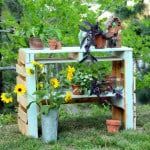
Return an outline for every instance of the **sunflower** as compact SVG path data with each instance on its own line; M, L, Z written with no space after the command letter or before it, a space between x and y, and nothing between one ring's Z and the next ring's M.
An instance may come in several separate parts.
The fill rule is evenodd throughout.
M32 68L28 68L27 67L26 72L28 75L33 75L34 74L34 70Z
M38 62L34 61L30 62L35 66L38 65Z
M72 101L72 93L69 91L67 91L65 97L65 102L68 103Z
M51 78L50 80L50 84L53 85L54 88L58 88L60 85L60 83L57 78Z
M22 95L26 93L26 87L22 84L17 84L14 89L14 93L19 94L17 95Z
M72 73L72 75L75 71L75 68L70 66L69 64L67 68L67 73Z
M9 103L13 101L12 96L8 93L2 93L1 96L1 101L3 101L5 103Z
M73 74L71 73L67 73L67 80L72 81L73 77Z
M44 65L38 62L34 61L30 62L34 65L32 66L39 67L41 69L43 69Z

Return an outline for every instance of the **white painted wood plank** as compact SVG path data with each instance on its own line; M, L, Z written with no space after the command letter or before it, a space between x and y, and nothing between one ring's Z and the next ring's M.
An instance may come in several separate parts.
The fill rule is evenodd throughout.
M75 99L88 98L94 98L98 96L95 95L72 95L72 98ZM101 94L100 97L115 97L116 94L114 93L109 92L108 94Z
M62 47L62 49L54 50L50 50L49 48L45 48L42 50L31 50L28 48L21 48L21 50L25 51L25 53L35 54L46 53L50 54L51 53L66 53L75 52L79 52L83 53L81 52L86 52L84 49L80 49L80 47ZM112 52L117 51L115 52L124 51L132 51L132 48L125 47L117 48L110 48L100 49L96 49L93 47L90 48L91 52Z
M134 122L133 124L134 119L133 108L133 62L132 53L131 51L127 51L126 53L125 51L123 56L125 60L125 94L124 92L125 96L124 94L125 98L125 128L128 129L133 129L134 127Z
M38 121L37 117L38 115L37 106L34 102L27 111L28 119L28 135L33 137L38 138ZM31 75L33 76L27 76L26 78L27 84L26 82L27 86L27 94L28 104L36 99L35 95L31 95L36 91L36 82L35 75ZM26 64L26 68L31 67L29 68L33 68L33 66L30 62L30 64ZM30 61L32 61L31 57L32 58L34 58L34 56L30 56Z

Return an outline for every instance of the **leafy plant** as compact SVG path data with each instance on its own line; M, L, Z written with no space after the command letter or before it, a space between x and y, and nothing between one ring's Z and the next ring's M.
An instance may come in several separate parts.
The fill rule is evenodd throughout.
M32 94L36 96L36 100L32 101L28 106L28 108L30 107L32 103L36 103L39 107L39 110L40 114L48 114L49 110L55 108L59 108L60 104L67 102L71 100L71 94L69 95L66 91L66 95L65 97L61 87L64 84L60 83L63 81L58 80L58 78L53 76L53 75L46 74L44 71L44 65L37 62L33 62L34 68L35 69L28 68L27 73L28 71L28 75L32 75L35 74L36 76L36 83L37 87L35 92Z

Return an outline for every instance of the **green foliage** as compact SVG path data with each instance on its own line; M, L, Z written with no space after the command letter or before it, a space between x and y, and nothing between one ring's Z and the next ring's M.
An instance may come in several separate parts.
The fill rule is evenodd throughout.
M0 114L0 126L3 125L12 124L16 123L16 116L13 114Z
M137 88L140 89L145 88L149 88L150 90L150 71L149 73L144 75L140 78L139 79L137 83Z
M32 138L22 135L18 130L17 124L0 127L0 149L5 150L13 149L17 149L21 150L28 149L36 150L38 149L43 150L50 149L55 150L74 149L81 150L85 149L88 150L95 149L118 150L149 150L150 147L149 138L150 140L149 123L142 120L143 117L146 111L149 110L150 109L150 105L138 106L137 112L138 118L137 122L139 125L139 120L143 121L142 126L138 125L136 130L132 130L122 131L116 134L111 134L107 133L105 125L105 120L111 117L110 112L103 110L103 107L99 107L95 105L91 106L86 106L83 110L83 107L78 105L79 113L73 115L70 111L70 104L65 107L59 111L60 118L59 116L59 137L57 143L50 143L46 144L42 142L41 138L37 139ZM148 115L150 116L150 112L148 111ZM68 106L68 109L64 109L67 107ZM140 117L139 115L140 112Z

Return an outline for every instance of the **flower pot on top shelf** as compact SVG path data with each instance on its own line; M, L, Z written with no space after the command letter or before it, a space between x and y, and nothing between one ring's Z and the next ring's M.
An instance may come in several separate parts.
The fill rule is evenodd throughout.
M30 37L29 42L30 49L35 50L33 49L38 50L42 50L44 48L43 43L41 39L37 37Z
M106 42L106 40L104 36L100 35L96 35L95 38L95 48L105 48Z
M49 46L51 50L57 50L62 48L61 42L56 40L57 39L50 39L49 42Z
M110 133L117 133L119 130L121 123L121 121L120 120L116 120L110 119L112 120L106 120L107 131Z
M108 25L107 29L108 27L108 32L106 34L106 38L108 39L107 43L107 47L113 48L114 47L121 47L121 36L120 32L122 28L121 22L119 18L115 17L113 17L113 19L112 17L108 23Z

